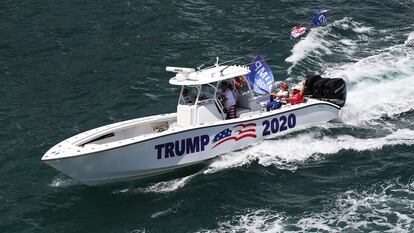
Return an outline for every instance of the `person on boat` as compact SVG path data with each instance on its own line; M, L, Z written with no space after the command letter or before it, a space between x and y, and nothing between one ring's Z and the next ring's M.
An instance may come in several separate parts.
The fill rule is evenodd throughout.
M235 85L235 83L229 83L227 86L230 90L232 93L236 102L237 102L238 94L239 93L236 88Z
M305 86L304 88L304 83L303 81L301 85L294 86L292 89L292 96L290 97L290 101L291 105L293 105L298 104L303 102L304 98L304 92Z
M271 93L271 100L275 98L281 102L283 104L287 104L287 101L289 97L288 84L286 83L282 83L280 86L281 89L276 93Z
M266 108L267 111L278 109L284 104L287 104L287 101L289 97L288 86L285 82L280 85L281 89L276 93L271 93L270 96L270 101L267 103Z
M220 86L222 92L221 94L222 102L224 107L224 111L225 111L227 115L226 119L231 119L236 118L236 101L233 93L229 87L229 84L225 82L222 82Z
M282 102L278 101L280 100L276 100L272 98L271 98L269 102L267 103L266 108L267 111L278 109L282 106Z
M192 104L196 101L195 100L194 96L190 94L188 89L186 88L184 88L182 93L183 101L184 99L184 104Z
M234 84L235 90L238 92L236 93L240 93L241 90L246 83L246 80L241 76L234 78Z

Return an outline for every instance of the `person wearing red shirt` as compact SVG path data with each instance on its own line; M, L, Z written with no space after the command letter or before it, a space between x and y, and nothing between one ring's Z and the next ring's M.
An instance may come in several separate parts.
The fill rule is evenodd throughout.
M292 89L292 94L290 98L291 105L293 105L298 104L303 102L304 98L304 85L303 82L301 86L294 86Z

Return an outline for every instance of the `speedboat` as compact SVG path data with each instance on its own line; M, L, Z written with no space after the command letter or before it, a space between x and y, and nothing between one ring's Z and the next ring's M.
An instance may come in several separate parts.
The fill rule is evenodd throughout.
M269 95L257 95L249 83L248 77L251 72L251 68L247 66L231 65L221 65L217 62L214 66L199 70L189 68L169 67L165 69L176 74L169 80L169 84L182 87L178 100L176 112L133 119L104 126L87 131L71 137L55 145L44 154L41 160L64 174L81 183L88 185L92 185L144 178L170 172L180 168L203 162L229 152L241 149L270 137L274 137L302 126L329 121L338 117L342 104L335 103L328 99L307 97L305 102L296 105L286 104L278 109L267 111L266 104L269 100ZM236 118L226 119L225 110L220 100L219 88L221 82L235 83L235 79L245 81L244 90L235 91L236 103ZM187 97L192 94L192 99Z

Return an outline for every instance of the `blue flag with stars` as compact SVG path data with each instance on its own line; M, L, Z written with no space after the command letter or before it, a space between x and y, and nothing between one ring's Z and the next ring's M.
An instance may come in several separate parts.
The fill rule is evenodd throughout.
M213 140L213 144L214 143L224 138L231 136L232 132L232 130L231 130L228 128L220 132L216 135L215 136Z

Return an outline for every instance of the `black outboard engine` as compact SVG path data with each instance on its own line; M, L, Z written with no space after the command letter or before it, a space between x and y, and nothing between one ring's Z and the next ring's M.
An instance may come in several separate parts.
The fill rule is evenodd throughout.
M341 107L343 107L346 101L347 92L346 87L346 83L344 79L340 78L336 78L332 79L328 78L323 78L319 75L314 75L310 76L307 76L305 83L305 90L304 94L312 98L315 98L327 101L335 104Z
M316 82L323 78L319 75L309 75L305 77L307 78L306 79L305 86L304 95L311 96L313 95L313 87L315 82Z
M324 93L325 85L331 79L325 78L321 78L321 79L314 83L313 88L313 97L318 98L322 98L324 97Z
M341 107L343 107L346 101L347 92L346 88L346 84L344 80L341 78L333 78L335 79L331 79L325 83L324 92L324 98L329 99L327 100Z

